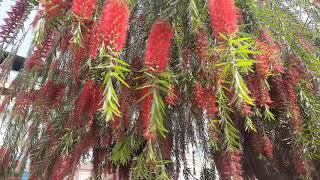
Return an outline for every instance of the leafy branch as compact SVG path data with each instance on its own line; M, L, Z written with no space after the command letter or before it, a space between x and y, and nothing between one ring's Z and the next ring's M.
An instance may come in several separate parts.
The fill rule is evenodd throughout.
M101 109L106 120L107 121L113 120L115 115L117 116L121 116L121 113L119 109L119 99L114 85L114 81L116 80L126 86L129 87L129 86L125 81L125 73L130 72L128 68L130 65L122 60L118 58L119 54L118 52L114 52L110 47L106 47L109 48L108 51L103 43L99 51L99 56L98 56L100 64L96 65L98 66L93 67L93 69L98 69L103 70L103 78L102 83L105 89L104 90L103 106L102 109Z

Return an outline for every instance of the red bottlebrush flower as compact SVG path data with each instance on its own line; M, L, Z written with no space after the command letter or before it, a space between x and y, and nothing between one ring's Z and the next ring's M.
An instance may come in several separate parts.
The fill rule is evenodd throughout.
M66 125L70 127L68 128L74 129L78 127L82 127L86 125L89 120L89 122L90 127L92 124L94 115L101 106L101 104L103 96L103 88L100 86L95 84L93 80L88 80L85 84L75 104L75 109Z
M216 101L215 97L214 90L210 88L203 88L201 84L197 82L194 84L193 91L194 95L193 96L194 100L196 103L196 105L203 109L207 110L208 114L209 114L212 116L213 116L217 113L218 109L216 105Z
M265 42L269 44L274 44L273 38L272 37L268 29L261 29L260 32L260 39Z
M95 128L91 128L90 130L80 137L78 141L76 142L73 150L71 156L71 161L69 162L72 162L70 166L71 169L75 169L78 164L80 160L81 156L88 152L89 150L97 144L99 143L99 129Z
M285 83L282 77L273 77L275 78L271 78L270 82L271 88L271 96L272 102L271 107L274 108L280 108L280 109L284 108L286 103L287 103L288 99L287 100L287 95Z
M34 101L34 97L32 93L28 92L19 92L16 97L15 104L13 108L13 114L20 116L26 117L24 116L26 116L33 101Z
M149 88L145 88L140 92L142 93L141 97L145 97L144 98L141 103L141 115L142 125L142 129L144 133L144 137L149 140L151 140L155 139L156 135L154 133L150 132L150 117L153 100L153 99L152 95L144 96L147 95L149 93L150 89Z
M253 133L250 139L250 143L254 150L256 152L265 156L265 157L272 158L273 156L273 145L272 141L268 138L268 136L262 134L258 132L259 133Z
M69 173L71 173L70 164L70 160L71 160L70 156L60 156L56 162L55 163L53 167L52 172L50 178L50 179L54 180L58 180L62 179Z
M166 97L165 98L165 102L169 105L173 106L176 105L179 99L179 94L177 93L179 93L178 89L172 86L169 86L168 92Z
M36 47L26 64L25 67L28 70L34 69L39 70L37 69L42 69L44 65L44 63L46 59L52 50L55 42L54 43L55 37L55 32L54 34L51 30L46 36L45 40L39 45Z
M9 17L4 19L5 24L1 26L0 37L1 38L0 41L1 43L4 42L8 43L12 41L19 31L18 31L22 26L23 28L23 24L27 17L31 9L30 10L28 1L22 0L18 0L15 5L11 8L11 11L7 12L7 13Z
M251 106L245 103L242 103L240 107L240 113L243 117L250 116L253 114Z
M150 68L155 68L156 72L161 72L165 71L167 66L169 55L171 43L171 40L173 36L173 30L171 26L168 22L164 21L156 21L152 26L147 42L145 53L145 65Z
M173 145L173 141L172 136L169 136L163 139L161 139L160 143L162 154L163 161L164 160L171 160L172 151Z
M300 36L302 35L298 36L297 40L298 40L300 45L302 46L304 50L308 51L310 53L315 53L316 51L315 47L307 40L302 36Z
M253 98L255 99L255 102L257 106L261 107L266 106L264 105L270 106L272 102L270 95L270 94L267 88L264 84L265 79L262 79L261 76L260 76L255 73L256 74L251 74L246 77L246 82Z
M234 2L234 0L209 0L208 5L210 18L211 20L211 26L214 33L215 38L219 40L221 40L220 34L228 35L232 33L237 32L238 28L237 21L237 15L236 8Z
M196 46L197 59L199 63L203 62L206 63L207 61L207 51L209 44L208 45L208 40L207 35L204 30L199 30L199 33L198 31L196 38L197 38L196 41L197 48Z
M229 151L224 153L222 159L221 170L220 176L222 180L243 180L242 174L241 157L240 151L236 150L234 151Z
M136 102L135 95L131 90L131 89L125 86L121 86L120 88L119 99L120 108L120 112L122 112L121 117L117 117L110 123L113 133L113 134L118 141L121 141L125 136L125 134L127 130L130 116L132 112L132 110L131 106Z
M48 1L42 1L42 6L43 4L44 9L41 13L46 19L50 19L61 15L65 12L66 9L70 8L70 1L56 0L52 0Z
M66 86L63 83L57 84L51 80L49 80L41 89L42 96L41 94L40 98L45 98L45 99L52 108L54 108L58 107L63 99L65 91Z
M129 17L129 10L128 6L124 1L120 0L109 0L105 6L103 8L101 18L97 28L97 32L103 36L103 38L105 46L109 46L113 48L114 48L115 51L121 51L123 48L126 42L128 25Z
M96 0L73 0L71 9L73 13L74 13L78 16L84 19L90 19L92 16L94 10L96 6Z
M308 172L308 162L302 158L301 153L295 151L293 152L292 150L291 154L291 158L293 166L294 169L296 174L301 175L306 175Z
M256 67L256 71L259 76L261 76L262 79L266 79L266 78L269 73L269 71L270 61L273 55L273 51L272 47L262 41L258 40L256 41L258 49L260 52L259 54L255 56L256 61L257 59Z

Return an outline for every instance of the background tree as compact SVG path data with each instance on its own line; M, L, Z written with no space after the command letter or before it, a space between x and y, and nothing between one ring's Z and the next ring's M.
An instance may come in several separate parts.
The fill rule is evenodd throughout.
M290 1L278 0L108 0L18 0L9 12L0 32L0 47L4 49L11 45L17 50L25 36L19 39L18 32L24 32L24 23L32 10L37 9L38 13L32 24L34 31L33 45L23 68L2 97L1 111L4 115L2 126L4 139L0 151L0 173L2 177L20 176L24 169L30 159L30 179L48 179L57 180L72 176L76 168L84 158L93 162L92 177L100 180L103 174L112 174L117 179L232 179L319 179L320 165L320 77L319 42L320 2L300 0ZM8 55L2 52L3 61L0 66L1 84L5 84L14 61L14 51Z

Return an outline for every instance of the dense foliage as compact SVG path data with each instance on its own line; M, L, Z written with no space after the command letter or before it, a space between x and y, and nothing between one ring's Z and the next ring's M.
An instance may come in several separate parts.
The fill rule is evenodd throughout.
M0 109L3 115L1 124L3 140L0 150L0 177L20 176L29 165L30 179L47 179L58 180L71 176L82 161L92 161L92 178L100 179L107 174L113 174L114 179L237 179L319 179L320 163L320 0L114 0L16 0L0 29L0 49L12 49L10 55L1 50L0 80L2 95ZM29 28L33 29L33 42L24 66L9 87L5 87L15 56ZM31 25L25 23L32 11L38 11Z

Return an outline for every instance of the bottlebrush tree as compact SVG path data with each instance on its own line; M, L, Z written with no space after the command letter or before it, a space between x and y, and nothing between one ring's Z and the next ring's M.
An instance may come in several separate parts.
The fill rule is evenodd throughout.
M73 176L78 166L84 161L91 161L93 179L100 179L111 174L116 179L221 179L225 180L258 179L320 179L320 173L320 40L320 1L286 0L52 0L16 0L0 28L1 63L0 68L1 102L0 110L3 116L1 124L0 169L0 179L21 176L24 170L29 166L30 179L45 179L58 180ZM32 46L22 68L16 78L8 85L8 77L14 63L15 55L25 37L26 29L31 29L33 34ZM26 23L31 11L37 11L37 15L30 25ZM4 53L11 46L13 51ZM7 4L3 1L0 7Z

